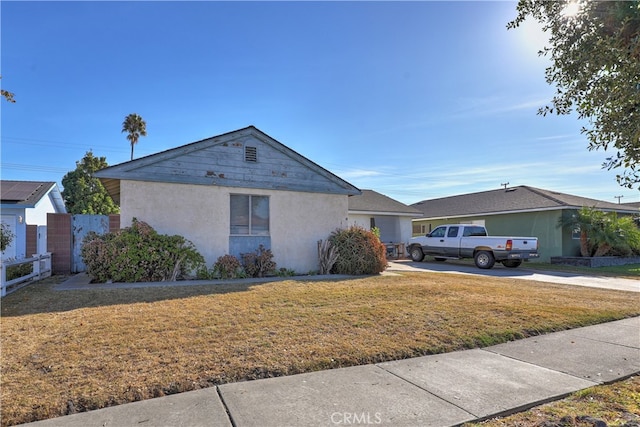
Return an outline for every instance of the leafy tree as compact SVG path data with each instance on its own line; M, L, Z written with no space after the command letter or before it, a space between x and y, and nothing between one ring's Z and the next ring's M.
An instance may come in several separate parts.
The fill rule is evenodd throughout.
M8 225L4 223L0 223L0 252L3 253L11 244L15 236Z
M63 189L62 194L68 212L74 214L100 214L105 215L119 212L119 208L114 202L98 178L92 176L93 173L108 166L105 157L95 157L90 149L81 160L76 162L76 169L67 173L62 180Z
M606 159L602 166L609 169L622 168L623 172L617 175L617 180L620 185L631 188L640 183L640 1L609 1L561 0L557 1L519 0L517 8L518 15L506 28L516 28L529 17L536 19L550 36L549 45L538 53L550 57L552 63L546 70L546 79L549 84L555 84L557 91L550 105L540 109L538 114L569 114L575 109L580 119L587 119L589 124L581 130L589 138L588 150L615 149L617 153Z
M15 103L14 95L13 93L3 89L0 89L0 96L4 97L8 102ZM1 75L0 77L1 79Z
M146 123L139 114L132 113L127 116L124 121L122 127L121 133L128 132L127 138L131 144L131 160L133 160L134 146L137 143L140 136L146 136Z

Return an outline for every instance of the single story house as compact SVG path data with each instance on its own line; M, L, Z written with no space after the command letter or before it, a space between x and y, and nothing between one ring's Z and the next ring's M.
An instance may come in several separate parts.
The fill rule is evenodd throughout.
M412 219L424 216L418 209L406 205L385 195L372 190L362 190L362 195L349 197L349 225L356 225L369 230L376 226L380 232L380 240L396 251L406 245L412 236ZM405 252L396 253L395 256L404 256Z
M277 266L301 272L316 271L318 267L317 241L326 239L335 229L348 225L348 197L362 194L359 189L252 126L244 128L106 168L95 173L121 209L121 227L129 226L134 218L148 223L162 234L181 235L193 242L210 267L221 255L230 254L237 256L256 250L261 245L272 250Z
M622 203L622 206L625 207L634 207L640 209L640 202L629 202L627 203Z
M60 190L55 182L0 180L1 213L1 222L7 225L15 237L10 245L4 250L3 258L12 258L23 259L39 253L45 253L47 248L46 237L47 213L67 213Z
M485 226L490 235L532 236L539 239L540 261L549 262L551 257L562 256L579 256L579 234L567 228L557 227L563 212L569 210L578 210L584 207L590 207L609 212L616 212L620 215L632 215L640 213L639 208L526 186L518 186L506 188L421 201L411 205L423 213L423 218L413 220L413 236L426 234L439 225L449 223L477 223Z

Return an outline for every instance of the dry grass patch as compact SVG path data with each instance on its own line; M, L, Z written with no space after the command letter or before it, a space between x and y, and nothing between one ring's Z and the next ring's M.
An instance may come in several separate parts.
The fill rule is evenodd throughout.
M616 291L474 276L409 273L398 276L380 276L337 281L290 280L258 285L227 285L54 292L51 285L32 285L2 299L2 425L9 425L205 387L215 384L377 362L488 345L527 336L639 315L640 305L637 295Z
M640 377L636 376L614 384L598 386L579 391L565 399L536 407L524 412L507 417L493 419L477 424L466 424L470 427L474 425L484 427L539 427L544 425L553 426L591 427L595 425L594 420L600 420L610 427L619 426L631 426L640 424Z

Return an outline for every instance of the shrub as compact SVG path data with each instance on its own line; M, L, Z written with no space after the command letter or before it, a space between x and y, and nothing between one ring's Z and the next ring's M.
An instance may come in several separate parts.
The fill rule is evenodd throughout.
M131 226L113 233L98 235L93 232L88 234L83 241L81 252L82 257L87 267L87 273L93 281L102 282L141 282L175 280L194 270L199 270L204 264L204 259L190 241L181 236L175 235L171 236L158 234L150 225L134 218Z
M295 270L282 267L282 268L279 269L276 274L280 277L291 277L296 276L296 272Z
M584 207L577 211L564 213L558 223L558 227L569 227L580 231L581 247L581 255L585 257L611 255L629 255L640 252L640 230L635 223L633 218L628 216L618 217L616 212L605 212L592 208Z
M231 255L225 255L219 257L213 267L213 277L217 278L226 279L232 279L240 277L242 274L242 266L239 260L235 256Z
M377 274L385 270L387 266L386 253L386 248L375 234L361 227L353 226L347 229L339 229L333 232L328 239L332 246L336 248L338 255L337 259L333 266L331 272L338 274L358 275L367 274Z
M242 264L246 273L250 277L265 277L265 275L270 275L275 273L276 267L276 263L272 260L273 256L271 249L267 249L261 244L255 252L245 253L241 254Z
M336 249L336 247L331 244L329 240L318 241L319 265L320 267L319 274L323 275L330 274L331 270L333 267L339 255Z
M8 281L22 277L33 273L33 262L17 265L6 267L6 280Z
M0 223L0 252L4 253L7 247L10 246L16 235L13 233L8 225L4 223Z

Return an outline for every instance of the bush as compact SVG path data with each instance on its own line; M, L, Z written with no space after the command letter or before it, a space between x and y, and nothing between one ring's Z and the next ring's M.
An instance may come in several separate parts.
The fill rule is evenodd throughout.
M614 212L604 212L594 208L584 207L577 211L565 212L558 222L558 226L580 231L580 250L583 257L594 257L612 255L627 256L640 253L640 229L636 224L633 217L627 216L620 217Z
M276 267L276 263L272 261L273 255L271 250L266 248L261 244L255 252L241 254L242 262L245 272L250 277L265 277L265 275L271 275L275 273Z
M337 274L359 275L368 274L377 274L385 270L387 266L386 253L386 248L375 234L361 227L353 226L347 229L339 229L333 232L328 239L332 246L336 248L338 255L337 259L330 272Z
M29 275L29 274L33 273L33 262L17 265L6 267L6 280L9 281L25 276Z
M213 267L213 278L230 279L240 278L243 274L242 270L242 266L240 262L235 256L231 255L226 255L219 257Z
M13 233L8 225L4 223L0 223L0 252L4 253L7 247L10 246L16 235Z
M82 257L87 267L87 273L93 281L102 282L142 282L175 280L192 271L201 269L204 264L204 259L191 242L181 236L160 235L149 225L134 218L131 226L113 233L99 235L93 232L88 234L83 241L81 252Z

